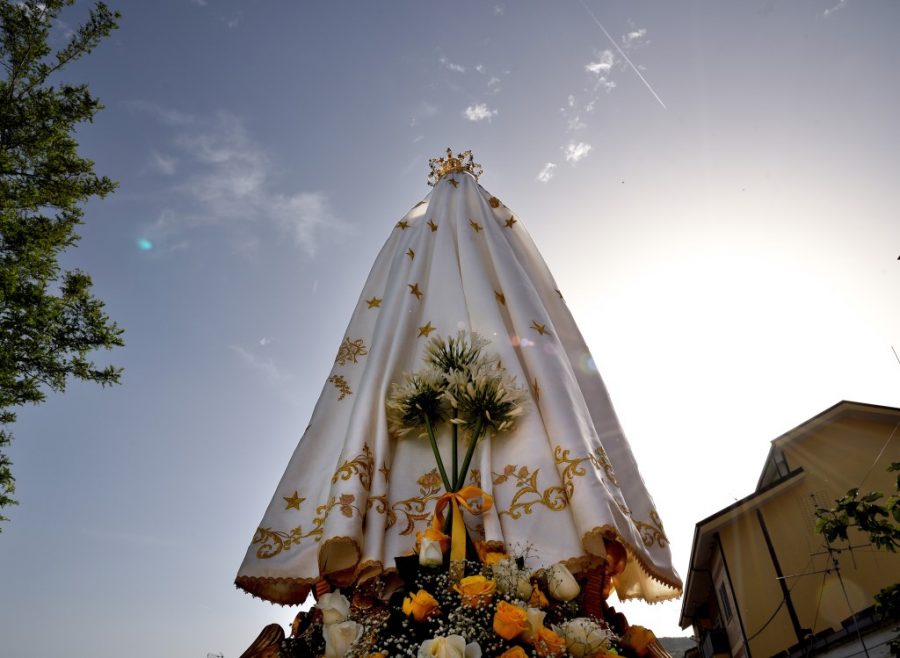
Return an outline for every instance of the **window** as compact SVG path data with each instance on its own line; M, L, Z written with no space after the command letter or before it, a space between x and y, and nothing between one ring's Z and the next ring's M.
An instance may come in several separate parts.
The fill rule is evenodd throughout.
M721 610L725 618L726 623L731 622L733 615L729 596L724 583L721 583L718 588L718 592Z

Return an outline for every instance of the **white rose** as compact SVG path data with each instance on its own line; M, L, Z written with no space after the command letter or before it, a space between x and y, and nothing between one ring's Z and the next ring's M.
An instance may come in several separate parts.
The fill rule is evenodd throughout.
M363 626L353 621L342 621L344 622L329 624L323 627L323 634L325 641L325 658L343 658L350 650L353 644L359 639L363 632Z
M443 555L441 550L440 541L422 537L419 553L419 563L423 566L439 566L443 564Z
M580 588L574 577L565 565L558 563L550 567L547 571L547 585L549 594L558 601L567 602L572 600L578 596L580 592Z
M521 637L529 644L533 643L534 636L543 625L544 619L547 613L539 608L529 607L526 610L526 618L528 625L522 632Z
M329 592L319 597L316 606L322 611L323 617L323 623L327 625L342 622L348 618L350 609L350 603L348 599L338 592Z
M482 654L480 647L477 642L466 644L465 639L459 635L451 635L447 636L437 636L430 640L427 640L422 643L418 651L417 658L481 658Z
M581 617L571 620L559 626L554 626L553 630L565 639L568 652L574 658L585 658L596 654L602 650L610 649L612 637L610 631L599 624L587 618Z

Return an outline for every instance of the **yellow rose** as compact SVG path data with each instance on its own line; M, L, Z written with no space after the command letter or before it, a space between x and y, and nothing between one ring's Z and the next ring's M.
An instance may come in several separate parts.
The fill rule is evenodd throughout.
M509 557L505 552L499 551L488 551L484 556L483 562L487 565L491 565L508 559Z
M414 618L418 623L439 612L437 600L427 591L420 589L417 593L411 594L404 598L402 605L402 609L403 613Z
M657 640L653 632L646 628L638 625L628 626L622 638L622 644L626 647L631 648L640 658L647 654L650 645Z
M499 658L528 658L528 655L521 646L515 646L500 654Z
M542 658L562 658L567 655L566 643L563 638L553 631L544 627L538 629L535 637L534 646L535 652Z
M498 604L493 619L493 629L496 634L506 640L511 640L519 635L528 625L526 611L522 608L503 601Z
M462 599L462 604L469 607L477 607L490 602L496 589L496 582L479 575L475 575L462 578L459 582L453 586L454 590L459 593Z
M529 607L544 608L548 606L549 602L546 596L539 587L534 587L534 588L528 601Z

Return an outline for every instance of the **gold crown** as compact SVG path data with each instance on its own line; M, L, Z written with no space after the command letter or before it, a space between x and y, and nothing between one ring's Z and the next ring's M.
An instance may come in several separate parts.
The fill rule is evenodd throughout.
M444 176L454 173L469 172L477 181L483 172L482 166L474 161L471 150L467 150L463 152L454 155L451 149L447 147L447 153L446 157L441 157L433 158L429 160L430 173L428 179L428 186L434 186Z

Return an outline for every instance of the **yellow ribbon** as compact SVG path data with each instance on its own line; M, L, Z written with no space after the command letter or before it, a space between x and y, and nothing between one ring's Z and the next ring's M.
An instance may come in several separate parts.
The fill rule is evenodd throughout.
M475 485L469 485L456 492L447 492L438 499L432 521L432 528L442 533L444 522L444 510L449 503L452 507L451 546L450 558L452 562L465 560L466 550L466 529L460 505L474 515L478 515L490 509L493 503L492 497ZM474 498L481 498L483 502L480 509L474 507L468 501Z

